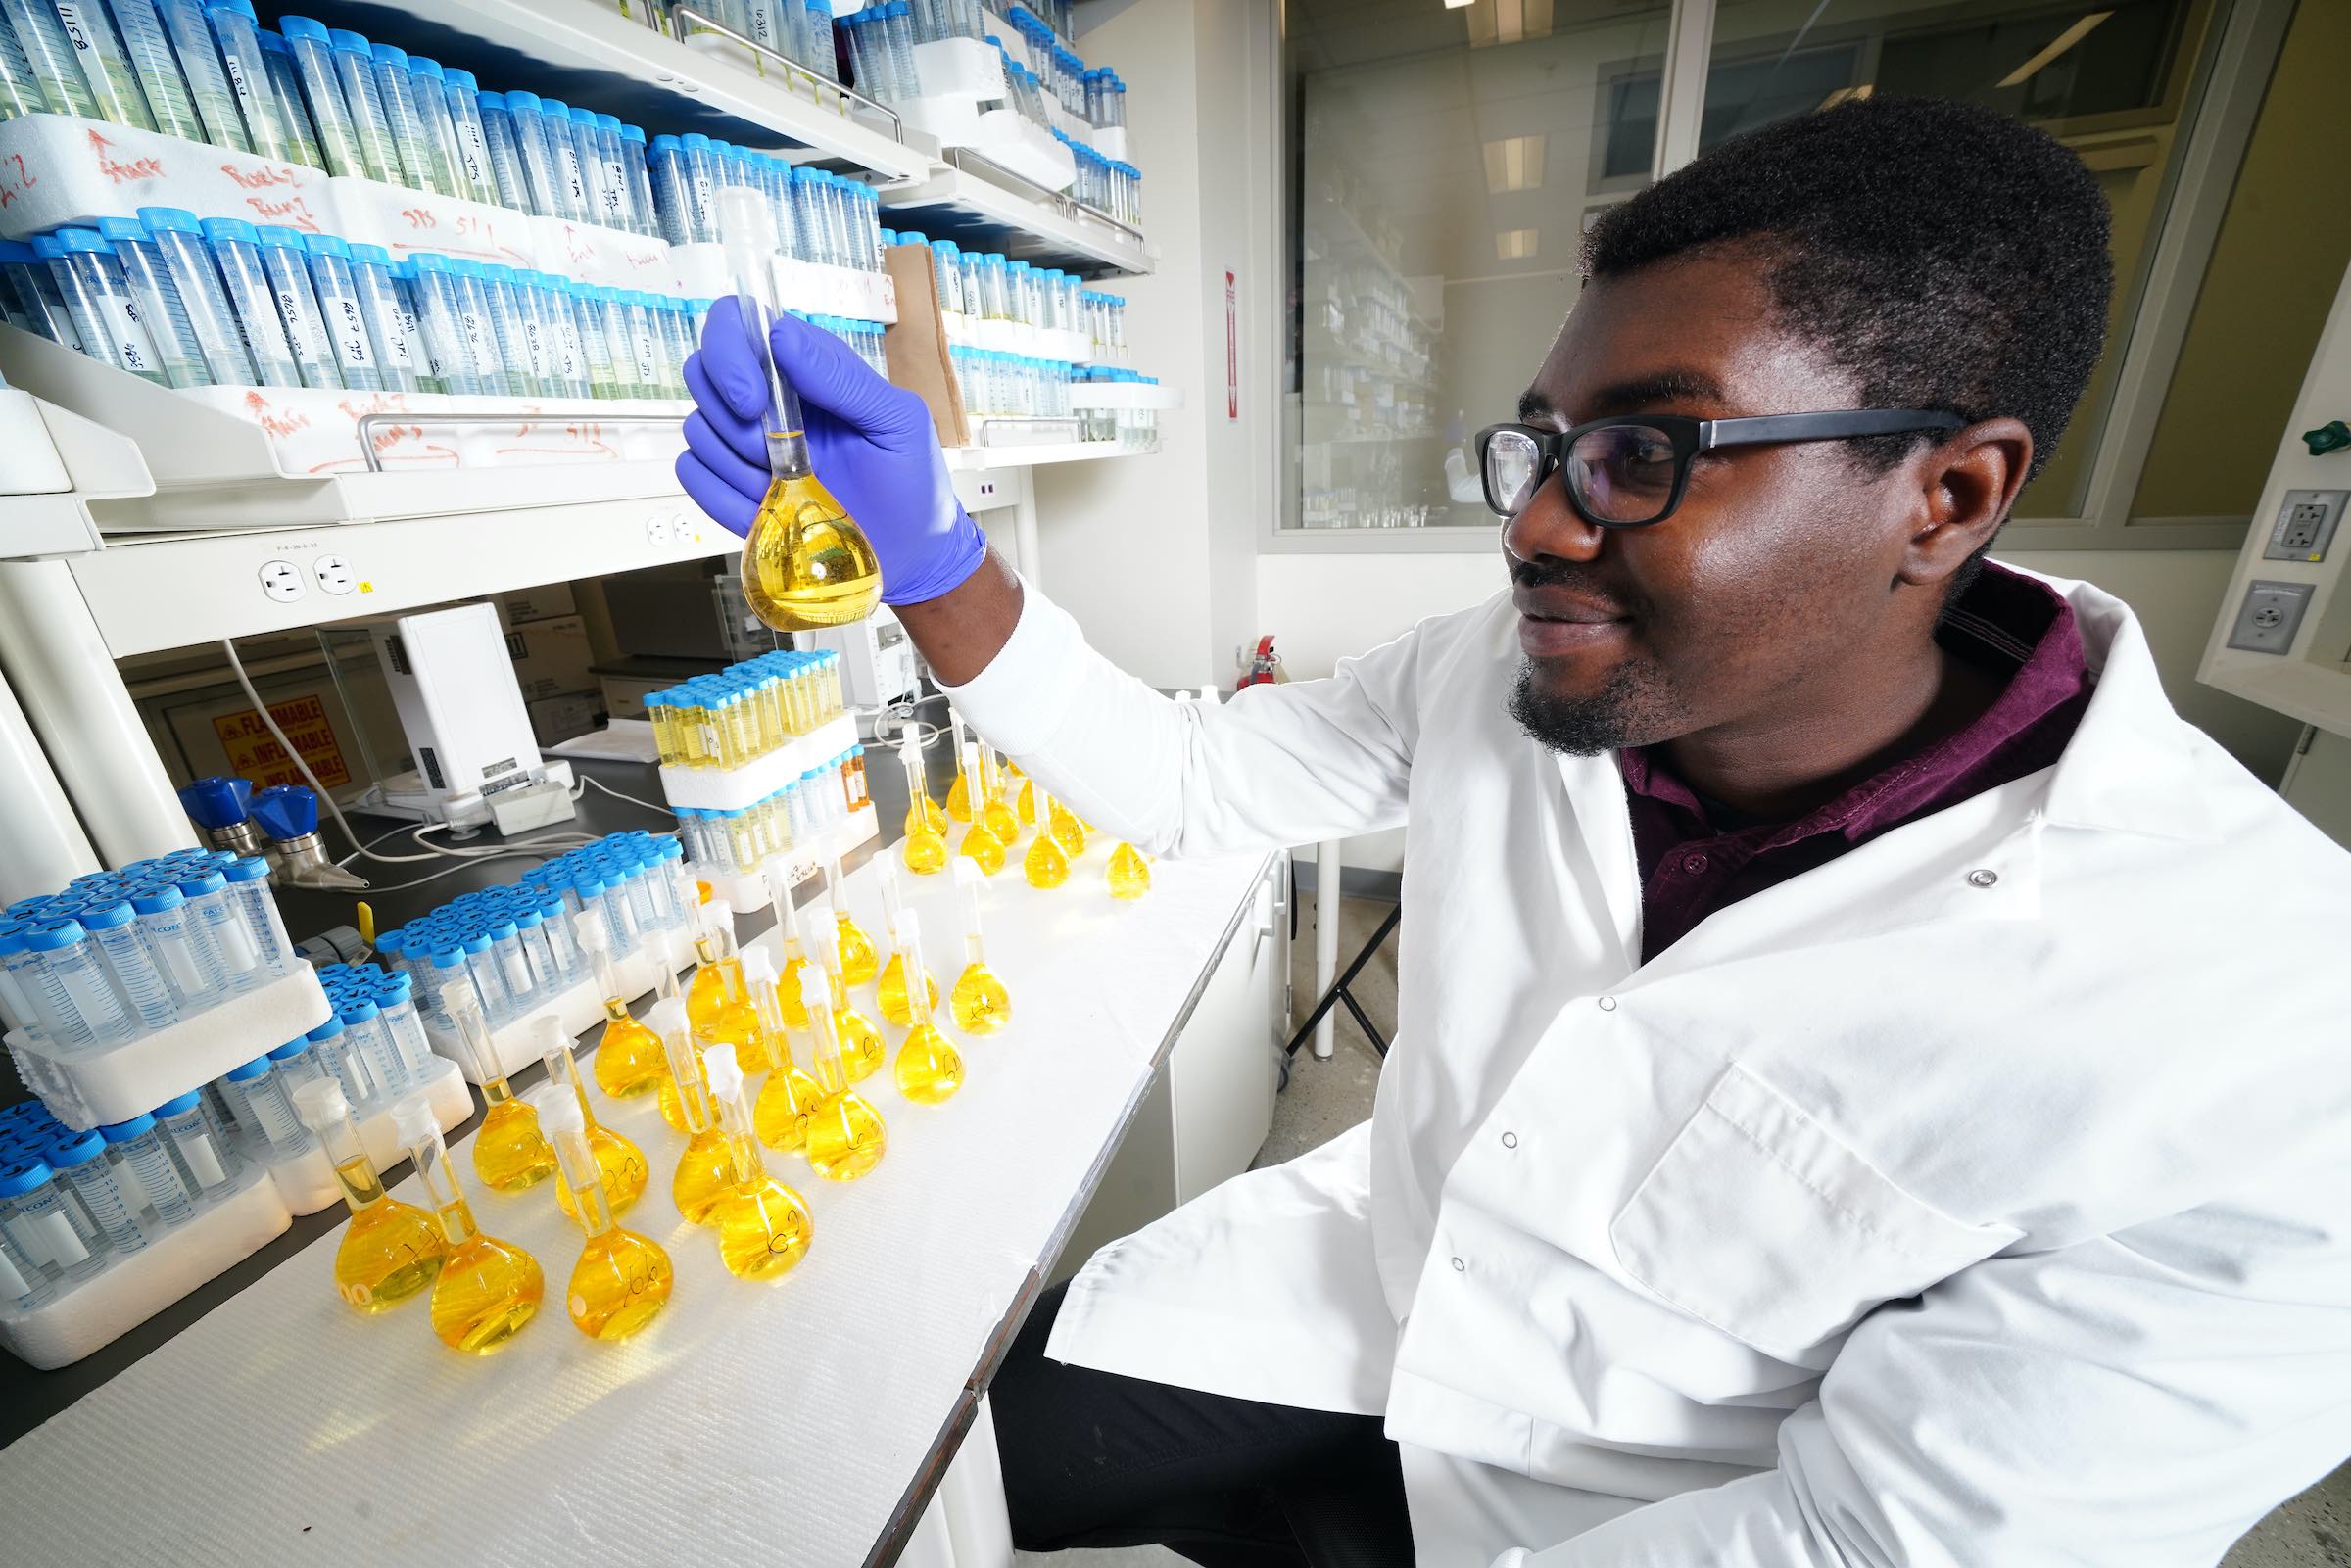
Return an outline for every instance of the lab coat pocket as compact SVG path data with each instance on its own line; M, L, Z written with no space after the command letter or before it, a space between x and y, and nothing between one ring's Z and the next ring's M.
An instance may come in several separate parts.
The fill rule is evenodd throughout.
M1734 1064L1723 1074L1614 1217L1609 1232L1617 1261L1634 1283L1734 1338L1793 1364L1824 1367L1841 1336L1876 1306L1914 1295L2014 1241L2022 1232L2003 1224L1972 1225L1948 1216L1899 1187L1775 1090Z

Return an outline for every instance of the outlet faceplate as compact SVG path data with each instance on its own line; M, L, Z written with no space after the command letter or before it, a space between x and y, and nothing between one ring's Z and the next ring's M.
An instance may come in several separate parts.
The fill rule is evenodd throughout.
M2235 649L2281 655L2287 653L2316 587L2312 584L2257 580L2249 582L2227 646Z
M273 559L263 564L258 574L259 580L265 594L270 600L283 603L297 601L305 595L307 587L302 571L292 561Z
M351 594L357 586L356 574L347 560L339 555L322 555L313 565L313 575L320 589L331 596Z
M2351 497L2351 491L2289 490L2284 495L2264 553L2264 558L2315 562L2324 560Z

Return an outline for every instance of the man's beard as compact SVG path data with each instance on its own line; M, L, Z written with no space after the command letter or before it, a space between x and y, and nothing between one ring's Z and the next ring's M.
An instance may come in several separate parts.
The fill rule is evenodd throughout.
M1628 664L1613 670L1598 691L1578 697L1563 697L1542 690L1537 684L1535 662L1522 659L1507 709L1529 736L1553 751L1581 756L1594 755L1669 736L1674 733L1671 704L1642 669Z

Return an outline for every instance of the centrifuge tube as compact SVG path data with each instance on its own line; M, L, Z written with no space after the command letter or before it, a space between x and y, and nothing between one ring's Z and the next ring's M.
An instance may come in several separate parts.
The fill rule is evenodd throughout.
M75 48L50 0L0 0L0 18L7 22L26 58L32 79L39 87L48 112L90 119L102 118L77 60Z
M971 1035L989 1035L1001 1031L1010 1022L1012 1005L1005 985L986 964L983 942L982 904L983 879L977 870L958 865L955 875L965 944L966 964L949 994L949 1009L958 1026Z
M245 122L246 135L251 151L268 160L287 161L292 154L277 108L276 95L262 49L259 26L249 5L240 10L234 3L206 4L205 14L215 35L229 83Z
M1052 813L1062 810L1049 793L1040 787L1037 796L1039 828L1026 854L1023 864L1024 877L1032 886L1043 890L1058 887L1067 879L1070 870L1069 857L1047 826L1052 820Z
M342 383L317 298L308 270L303 232L289 227L263 225L253 229L273 300L303 385L314 389L341 389Z
M571 1208L585 1234L585 1246L567 1283L566 1304L570 1319L581 1332L600 1341L618 1341L643 1329L665 1307L675 1281L668 1254L653 1240L616 1225L575 1097L551 1084L538 1092L538 1110L560 1162L559 1178L571 1192Z
M706 1223L712 1207L731 1183L731 1160L712 1114L702 1053L694 1038L683 1005L667 1000L655 1004L648 1020L663 1039L688 1142L673 1174L671 1194L680 1213L692 1223Z
M764 623L780 630L813 630L855 622L871 614L882 593L880 563L863 532L812 472L798 394L774 363L769 338L778 313L773 269L774 227L760 191L730 185L716 194L722 237L734 282L739 327L766 375L768 403L764 418L772 484L746 538L741 570L748 604Z
M817 924L817 933L803 934L828 989L829 1007L848 1081L859 1081L884 1066L887 1051L878 1027L852 1005L839 948L820 939L828 915L812 905L806 916Z
M470 983L460 981L445 985L440 992L442 1003L474 1065L486 1109L472 1141L472 1160L477 1176L495 1192L520 1191L554 1173L554 1161L531 1105L515 1097L500 1062L479 998Z
M939 808L928 797L921 744L915 727L910 725L900 743L900 755L910 799L900 856L906 868L917 875L934 875L945 868L948 854L944 838L931 828L930 817Z
M64 24L78 56L82 74L102 119L151 131L157 128L147 99L105 8L70 4L54 13Z
M126 63L148 105L156 130L188 140L202 140L203 128L156 0L110 0L108 7L120 33ZM73 6L85 28L102 24L96 7Z
M649 1177L649 1164L639 1146L622 1134L600 1125L593 1111L572 1051L572 1040L556 1018L543 1016L532 1023L549 1083L570 1086L576 1093L589 1143L601 1174L608 1200L615 1214L626 1212L644 1192ZM569 1189L557 1183L557 1203L570 1214Z
M804 1148L807 1119L823 1096L816 1082L796 1062L789 1040L792 1028L772 960L764 949L754 948L743 957L746 988L759 1019L769 1072L752 1108L752 1128L760 1141L770 1147L787 1152ZM790 1001L804 1028L807 1020L795 986Z
M270 78L274 106L286 142L287 156L290 161L322 170L325 166L316 132L306 106L300 72L286 40L278 31L261 30L257 34L262 50L261 58Z
M394 1123L437 1216L447 1251L428 1305L433 1334L451 1348L476 1354L498 1351L537 1315L545 1285L540 1264L526 1250L484 1234L478 1227L440 1128L428 1104L420 1097L402 1102L394 1110Z
M1107 872L1107 880L1112 896L1123 901L1138 899L1150 889L1151 872L1148 859L1129 843L1121 842L1112 853Z
M808 1117L804 1149L812 1168L826 1179L844 1181L860 1178L877 1164L887 1150L887 1132L882 1117L868 1102L851 1090L830 1003L827 976L812 969L802 972L801 996L812 1029L811 1072L823 1096Z
M607 1022L593 1059L593 1071L601 1091L618 1099L655 1089L666 1069L661 1043L652 1031L631 1016L610 947L610 938L601 915L591 911L571 918L578 940L593 962Z
M404 177L399 149L394 140L390 117L377 79L372 46L362 34L347 29L330 29L330 64L341 88L341 99L349 114L352 144L364 177L397 185Z
M914 910L901 913L896 933L896 952L909 977L905 993L910 1027L894 1062L893 1076L902 1094L919 1104L941 1104L960 1089L964 1063L950 1040L934 1024L931 998L936 994L920 952L920 921Z
M738 1277L755 1279L777 1278L798 1262L812 1239L813 1221L801 1195L772 1177L764 1167L744 1092L744 1074L723 1053L707 1062L710 1101L728 1159L733 1183L720 1194L708 1220L717 1231L722 1263Z
M829 916L838 959L837 972L847 985L858 985L872 979L878 971L878 955L871 938L853 920L839 899L843 877L840 856L834 856L830 863L830 874L822 897L822 913Z
M298 1116L322 1142L352 1214L334 1260L337 1293L356 1309L371 1313L382 1311L431 1286L445 1263L448 1242L432 1214L390 1197L351 1119L349 1103L340 1086L329 1076L304 1084L294 1097Z

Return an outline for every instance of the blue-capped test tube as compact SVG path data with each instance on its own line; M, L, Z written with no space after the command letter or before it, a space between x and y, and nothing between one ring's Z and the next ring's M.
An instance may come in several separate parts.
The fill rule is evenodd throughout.
M232 0L217 0L204 9L222 61L224 71L244 121L250 151L264 158L283 161L292 158L286 132L278 112L275 92L260 39L260 29L249 5L240 6Z
M168 384L151 338L140 321L125 278L110 245L94 229L67 228L34 241L35 252L49 258L51 269L87 354L95 344L107 362L163 386Z
M250 141L216 40L204 14L201 0L155 0L155 10L169 41L200 126L194 139L240 152L251 152Z
M278 22L298 81L299 95L308 105L308 116L323 166L328 173L339 177L370 177L355 134L352 119L335 66L330 31L323 24L307 16L285 15Z
M20 309L25 312L28 329L73 350L81 351L79 335L46 258L30 244L0 239L0 273L12 280Z
M231 990L239 993L256 988L264 977L252 937L221 872L205 864L180 877L177 885L185 901L185 909L192 926L212 951Z
M504 95L506 108L512 122L517 153L523 171L526 189L525 210L542 216L572 216L565 209L560 187L562 183L543 100L536 94L524 91L510 91Z
M564 279L558 289L559 300L577 336L586 385L585 396L597 399L615 399L623 396L600 309L590 290Z
M372 46L376 82L405 182L412 189L437 194L450 194L445 170L439 167L417 113L414 84L406 52L392 45L377 43Z
M214 1121L200 1092L191 1090L157 1108L152 1115L178 1170L201 1197L215 1197L228 1191L243 1165L221 1129Z
M138 1026L110 982L89 935L76 920L66 918L43 922L24 933L24 946L37 962L33 976L40 990L35 1004L47 1015L54 1036L66 1045L114 1044L132 1037Z
M497 204L526 214L537 212L507 93L483 91L476 98L491 173L498 189Z
M512 267L489 262L478 267L510 395L532 397L544 396L543 354L534 342L528 313L520 297Z
M92 95L74 46L50 0L0 0L0 18L4 18L25 58L30 77L38 86L47 112L91 119L101 119L97 101Z
M381 1016L381 1011L372 1000L360 1000L343 1008L337 1015L347 1040L366 1066L369 1073L386 1096L400 1093L409 1085L411 1077L408 1063Z
M350 390L378 391L386 388L383 368L361 303L348 245L331 235L311 234L304 237L307 263L328 339L343 385Z
M101 218L98 234L111 245L130 292L134 309L155 350L166 380L173 387L212 385L213 378L159 248L144 226L133 219Z
M138 1224L106 1155L107 1146L102 1134L94 1128L83 1132L68 1132L49 1141L42 1154L57 1178L62 1196L78 1203L114 1253L125 1256L145 1249L149 1240ZM6 1290L0 1287L0 1299L6 1298Z
M491 396L512 396L511 366L504 361L497 319L479 263L456 259L447 264L452 288L458 303L457 324L479 391Z
M371 245L350 246L350 265L360 312L375 352L383 390L408 393L422 390L418 350L412 343L406 323L389 252ZM275 911L273 902L268 907L273 918ZM261 896L267 898L265 883Z
M215 255L202 236L201 226L193 214L181 209L140 208L137 213L170 279L193 337L215 384L260 385L252 354L248 351L248 332L231 307Z
M180 1014L154 957L136 931L134 910L125 898L88 906L77 918L140 1030L157 1031L176 1022Z
M325 166L317 133L308 110L299 67L287 42L279 32L262 29L258 34L264 63L268 72L276 110L286 140L291 161L321 169Z
M427 356L426 379L439 383L441 391L459 396L478 396L485 392L462 320L464 306L449 258L424 253L401 264L411 285L419 338Z
M413 104L421 134L444 194L466 198L468 191L462 169L462 154L449 108L447 82L443 68L436 60L412 55L408 61Z
M553 164L555 215L573 222L590 222L587 166L581 156L571 107L559 100L549 98L541 101L542 122Z
M709 137L700 133L690 133L679 138L682 178L680 191L685 203L685 223L690 243L713 243L718 239L714 203L717 184L717 160Z
M791 166L778 159L763 156L758 161L761 184L766 196L776 233L776 249L783 256L795 256L799 253L792 194Z
M422 304L424 289L413 260L401 260L392 264L392 285L399 311L400 330L406 338L420 391L438 394L449 390L443 378L447 363L434 358L435 350L426 335Z
M794 227L801 259L818 264L837 265L841 262L834 249L831 226L826 214L829 178L825 171L799 166L792 169L792 180Z
M287 1160L310 1147L310 1135L295 1115L289 1095L289 1075L275 1071L274 1051L229 1070L220 1081L225 1098L238 1121L265 1148L272 1162ZM307 1038L293 1042L306 1048L301 1054L316 1060Z
M308 1032L307 1038L324 1074L334 1078L353 1104L361 1104L377 1098L386 1088L376 1080L372 1065L360 1053L358 1040L349 1034L339 1017L330 1017L326 1022Z
M105 8L70 2L54 9L74 50L82 75L102 119L145 129L156 129L154 119L122 41Z
M203 219L199 225L217 270L231 314L241 329L259 385L293 387L303 385L302 371L277 310L268 271L262 259L255 226L238 219Z
M474 73L455 68L443 69L444 104L455 137L459 194L470 200L489 206L504 205L492 163L479 101L481 94Z
M652 137L647 156L648 180L653 210L654 233L674 246L691 243L689 209L681 141L678 136L665 134Z
M122 52L150 112L154 128L167 134L200 141L204 130L156 0L110 0L109 9L120 31ZM70 3L70 11L94 33L101 20L96 7Z
M570 106L567 111L570 133L580 167L580 210L584 221L600 225L609 224L604 202L604 162L594 112L579 106Z
M624 179L629 189L634 231L648 237L659 237L661 233L648 166L648 154L647 132L640 126L622 123L618 132Z
M614 382L619 399L633 399L652 396L640 379L638 350L624 293L607 287L584 288L583 294L593 305L595 317L600 325L613 365Z
M70 1282L86 1278L104 1268L109 1245L87 1213L62 1196L51 1168L37 1153L13 1150L0 1157L0 1228L32 1262L52 1268Z
M137 1210L151 1211L166 1226L177 1226L195 1217L194 1194L178 1171L150 1112L101 1128L124 1202Z
M376 75L372 44L362 34L347 29L329 29L330 59L349 115L353 143L364 177L386 183L399 183L404 176L399 150L394 141L391 122Z
M228 859L220 868L231 901L240 913L256 952L261 972L271 978L289 972L294 962L292 945L268 886L268 864L259 856Z
M17 41L13 25L0 13L0 120L47 112L46 97L33 73L30 61Z
M552 396L582 398L589 396L584 347L565 293L565 280L553 275L535 271L518 272L518 284L526 294L526 309L534 313L547 355L547 393Z
M285 331L286 342L299 368L301 384L312 389L341 389L342 382L317 297L310 278L304 233L285 226L260 225L253 229L277 313Z
M381 1017L408 1070L410 1082L421 1082L437 1073L438 1066L413 998L413 979L408 974L388 976L378 987L376 999Z

